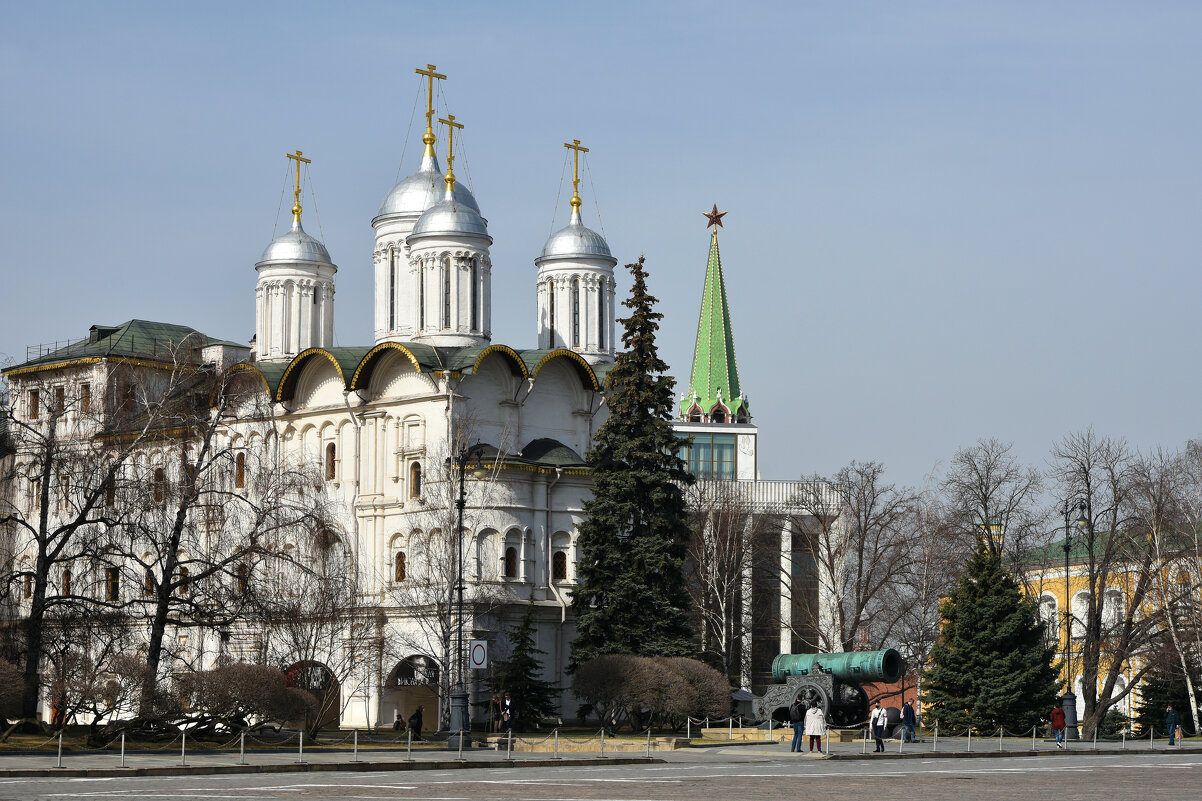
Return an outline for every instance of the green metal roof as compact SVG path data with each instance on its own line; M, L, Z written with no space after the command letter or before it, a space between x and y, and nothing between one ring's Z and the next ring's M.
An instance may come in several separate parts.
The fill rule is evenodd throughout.
M196 350L211 344L237 344L212 338L186 326L135 319L116 326L94 325L90 328L89 337L52 350L5 370L5 374L37 368L42 368L82 359L117 358L130 358L164 362L174 362L181 343L188 347L194 344ZM185 361L194 363L199 360L199 353L189 353Z
M732 327L715 227L712 233L689 390L681 402L681 414L685 416L696 402L702 413L708 416L719 403L725 406L733 419L745 406L740 386L734 347Z

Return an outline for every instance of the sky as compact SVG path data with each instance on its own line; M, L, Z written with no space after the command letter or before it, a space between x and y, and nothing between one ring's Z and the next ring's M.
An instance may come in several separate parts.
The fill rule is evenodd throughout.
M741 381L761 434L759 468L765 480L831 473L851 460L879 460L898 484L920 485L979 437L1013 442L1017 457L1041 467L1053 442L1088 426L1141 448L1176 447L1202 434L1198 331L1202 188L1202 4L1182 2L675 2L33 3L4 0L0 44L0 357L22 362L27 346L86 335L89 326L140 318L188 325L215 337L247 342L254 329L254 264L274 234L287 228L291 195L285 151L311 156L304 222L337 262L336 345L371 345L373 216L393 183L418 168L422 127L417 68L433 62L446 75L440 103L466 125L456 173L471 186L493 235L493 341L528 349L536 345L534 260L550 232L566 223L570 193L562 143L575 138L591 149L583 170L584 223L604 233L620 265L644 255L663 318L659 345L674 374L687 385L709 241L701 211L727 210L720 239Z

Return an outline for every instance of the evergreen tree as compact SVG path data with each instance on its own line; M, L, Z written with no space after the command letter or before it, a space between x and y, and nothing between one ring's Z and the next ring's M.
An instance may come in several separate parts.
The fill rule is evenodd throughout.
M685 656L694 653L687 611L688 599L681 572L689 530L682 485L693 481L678 453L679 444L672 429L674 383L658 353L654 338L662 315L654 311L656 299L648 294L642 256L636 264L627 265L633 276L632 294L624 303L632 314L622 320L624 350L617 355L607 382L609 417L600 428L588 457L594 483L594 497L583 505L586 518L579 529L581 554L573 600L578 635L572 644L572 667L601 654L628 653L646 656Z
M940 611L945 623L930 656L930 665L924 675L923 702L928 706L927 721L938 720L946 734L972 726L984 734L1003 726L1007 732L1020 733L1046 720L1057 699L1059 680L1052 662L1055 652L1045 644L1045 624L1039 620L1035 603L1023 595L1016 581L1003 569L999 555L980 543L951 597L943 602Z
M506 632L510 648L510 658L504 661L500 671L493 678L491 690L495 693L509 693L513 704L515 729L523 730L542 718L554 716L558 709L557 698L561 690L542 678L542 664L537 655L547 653L537 648L534 638L533 603L532 598L518 626Z

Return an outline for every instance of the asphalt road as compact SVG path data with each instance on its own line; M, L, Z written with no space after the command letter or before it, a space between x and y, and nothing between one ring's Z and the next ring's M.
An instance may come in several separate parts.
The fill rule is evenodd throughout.
M1 799L336 799L389 799L445 801L686 801L784 799L854 800L919 798L928 801L1016 800L1054 798L1058 801L1166 798L1178 801L1202 798L1202 756L1188 754L1058 755L1034 758L863 760L829 761L789 755L752 754L736 749L719 749L675 757L667 764L612 766L564 766L342 774L334 773L165 777L61 778L7 778L0 781Z

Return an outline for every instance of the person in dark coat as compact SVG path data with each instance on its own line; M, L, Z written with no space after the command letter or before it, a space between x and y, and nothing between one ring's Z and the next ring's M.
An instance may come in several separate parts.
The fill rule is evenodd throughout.
M1176 734L1180 719L1177 712L1170 703L1166 708L1165 723L1169 738L1169 746L1174 745L1176 741Z
M1049 719L1055 740L1058 748L1065 748L1064 742L1066 723L1065 713L1061 707L1057 706L1050 711Z
M909 701L905 701L901 708L901 719L904 727L903 736L903 742L916 743L915 731L916 723L916 716L912 705Z
M804 700L802 695L799 694L789 709L790 722L794 730L794 734L791 747L791 752L800 752L804 739L804 733L806 717L808 706Z
M419 705L417 709L409 719L408 723L409 727L413 734L413 739L420 740L423 723L423 706Z

